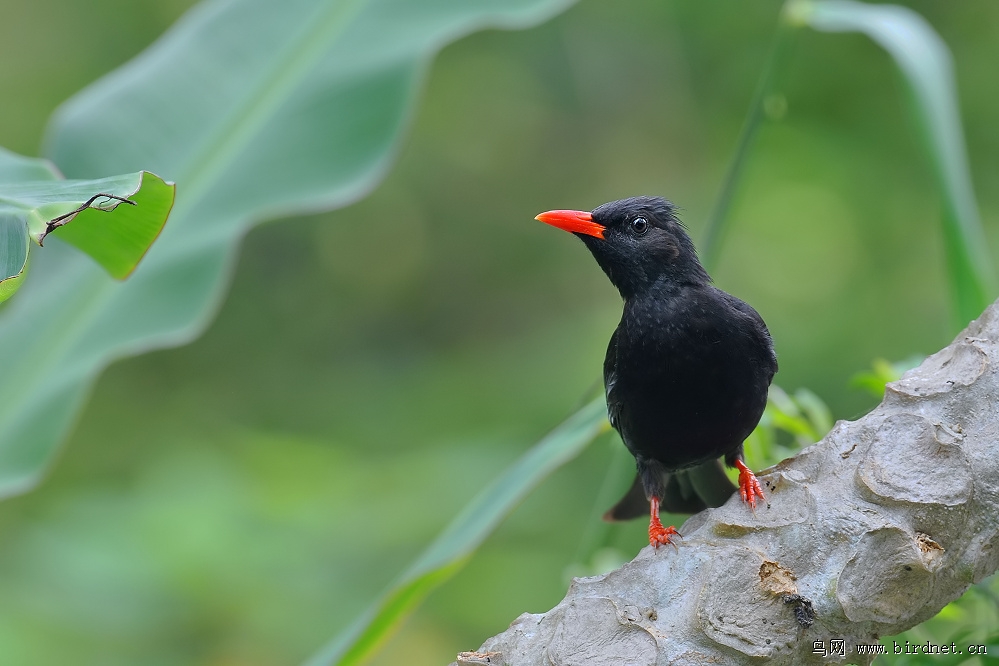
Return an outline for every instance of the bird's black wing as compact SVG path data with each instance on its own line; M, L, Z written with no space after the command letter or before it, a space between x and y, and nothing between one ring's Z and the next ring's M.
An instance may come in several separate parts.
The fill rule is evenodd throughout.
M617 383L617 338L618 332L616 329L609 342L603 368L605 391L605 397L607 405L608 417L611 426L620 432L619 426L622 403L619 397L615 394L614 389Z
M626 447L633 455L637 455L636 450L631 441L633 409L629 409L629 404L622 392L624 387L619 384L619 351L618 338L621 330L616 329L609 342L604 364L604 380L608 419L612 427L617 431Z
M771 374L771 378L778 370L778 361L773 347L772 338L766 324L761 316L752 306L740 299L719 289L715 288L716 293L733 308L748 318L753 324L751 330L762 338L769 349L770 353L770 361L772 365Z

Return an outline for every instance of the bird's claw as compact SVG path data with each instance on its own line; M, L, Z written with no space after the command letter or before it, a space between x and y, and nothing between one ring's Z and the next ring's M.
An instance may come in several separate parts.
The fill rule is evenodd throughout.
M654 523L649 526L649 538L650 544L657 549L661 545L673 545L676 549L676 545L670 538L674 536L683 539L677 530L673 526L665 527L660 523L658 524Z
M741 498L755 511L756 507L757 498L765 502L766 498L762 490L762 488L755 475L745 464L737 459L736 466L739 470L739 490Z

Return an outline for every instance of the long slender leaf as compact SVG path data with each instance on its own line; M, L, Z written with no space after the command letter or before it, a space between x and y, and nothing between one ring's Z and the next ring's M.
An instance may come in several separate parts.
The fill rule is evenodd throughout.
M950 53L943 41L923 18L908 8L892 5L875 5L847 0L800 0L792 5L790 15L796 20L817 30L833 32L856 31L867 35L890 54L902 72L912 92L913 106L922 129L944 202L942 221L947 267L957 326L963 327L989 304L996 293L993 269L989 258L971 181L957 99Z
M530 492L551 473L575 457L601 432L608 428L605 403L602 397L586 405L533 447L477 495L473 500L430 545L383 597L346 630L307 662L306 666L322 666L335 663L341 666L352 666L362 663L373 654L392 632L430 592L454 575L483 541L517 505Z
M149 169L180 184L172 221L133 276L122 285L111 280L87 260L52 244L39 254L21 294L0 312L0 481L0 496L30 488L38 479L83 402L88 384L114 358L191 340L202 330L216 310L228 278L238 239L250 225L271 217L343 206L366 194L381 178L393 159L429 60L442 45L485 26L523 27L535 24L570 5L572 0L441 0L433 3L397 0L211 0L194 8L147 51L63 105L48 129L47 154L69 178L90 178Z

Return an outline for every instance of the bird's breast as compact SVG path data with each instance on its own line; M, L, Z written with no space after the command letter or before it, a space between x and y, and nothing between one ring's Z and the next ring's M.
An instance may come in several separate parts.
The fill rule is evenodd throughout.
M613 364L614 383L608 392L608 399L616 410L618 429L631 451L659 460L673 470L690 466L735 450L758 422L766 403L767 390L773 373L770 367L771 348L740 327L738 320L728 322L696 299L690 299L681 310L668 304L651 308L633 308L625 313L616 335Z

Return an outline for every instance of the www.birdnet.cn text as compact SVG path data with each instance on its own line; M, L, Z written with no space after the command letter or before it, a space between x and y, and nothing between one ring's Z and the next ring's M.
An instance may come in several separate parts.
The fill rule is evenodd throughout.
M956 643L938 645L930 642L922 643L912 643L908 641L901 643L894 640L890 646L881 643L863 644L857 644L855 652L862 655L899 654L956 654L987 655L987 646L982 644L970 644L963 648L959 648ZM846 640L842 639L831 639L827 641L817 640L813 642L812 653L824 656L847 656Z

